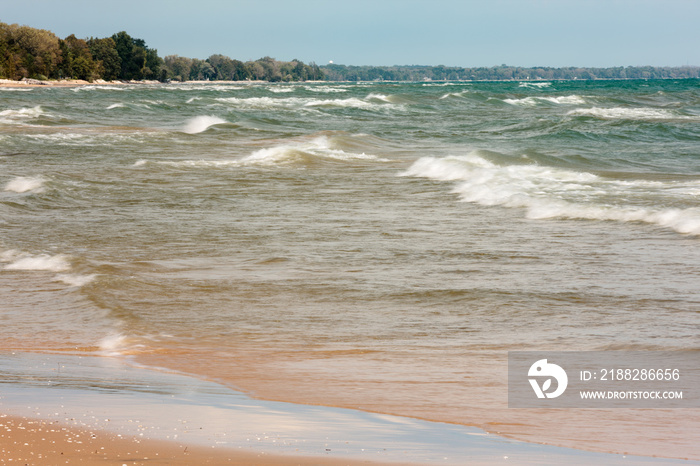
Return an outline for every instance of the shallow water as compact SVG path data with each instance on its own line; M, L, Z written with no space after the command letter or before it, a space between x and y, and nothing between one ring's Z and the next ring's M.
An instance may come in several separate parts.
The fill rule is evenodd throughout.
M202 381L178 374L144 370L116 361L77 356L16 354L0 357L0 406L5 414L33 417L90 430L105 430L127 437L167 440L190 446L199 445L232 451L248 451L321 458L348 458L404 464L529 464L548 465L569 464L584 465L599 461L608 464L689 464L685 461L587 452L515 441L489 434L476 428L342 409L255 400L218 384Z
M699 455L695 440L700 429L699 418L680 411L532 412L505 408L507 350L700 350L698 331L700 304L700 88L696 81L623 82L191 85L90 86L67 89L0 90L0 340L5 348L90 352L113 356L135 355L142 363L174 368L222 381L264 398L350 407L473 425L525 439L579 447L685 457ZM564 420L555 425L532 420L543 417Z

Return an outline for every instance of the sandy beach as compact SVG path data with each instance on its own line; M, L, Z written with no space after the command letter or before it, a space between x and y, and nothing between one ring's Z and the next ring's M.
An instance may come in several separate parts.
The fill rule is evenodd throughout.
M97 430L88 430L65 426L53 421L7 416L2 415L0 419L0 463L34 465L59 464L102 465L106 464L157 465L228 464L233 465L290 466L294 465L349 466L379 464L367 461L360 461L273 455L267 453L208 448L180 443L141 439Z

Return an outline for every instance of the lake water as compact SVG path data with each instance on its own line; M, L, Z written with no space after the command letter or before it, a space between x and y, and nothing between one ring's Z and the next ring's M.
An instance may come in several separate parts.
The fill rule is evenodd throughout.
M700 416L693 410L515 410L507 408L507 350L687 350L700 351L700 83L689 81L450 83L171 84L0 89L0 346L6 350L75 353L132 359L144 365L170 368L220 382L265 399L343 407L470 425L525 440L606 451L699 458Z

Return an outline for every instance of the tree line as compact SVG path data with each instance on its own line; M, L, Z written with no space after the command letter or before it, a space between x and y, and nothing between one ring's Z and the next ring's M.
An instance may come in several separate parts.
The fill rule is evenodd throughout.
M77 39L73 34L62 40L50 31L12 24L0 23L0 77L16 80L24 78L45 79L80 79L92 82L97 79L112 80L153 80L166 78L163 61L157 54L157 50L149 48L143 40L132 37L123 31L106 38Z
M325 73L314 63L307 64L297 59L287 62L276 60L268 56L257 60L244 62L219 54L215 54L204 60L182 57L175 55L166 56L164 60L164 66L167 71L168 79L176 81L201 80L223 80L227 81L258 80L274 82L285 81L283 82L317 80L325 80Z
M491 67L468 68L439 66L350 66L334 64L329 64L322 67L329 81L493 81L516 80L520 81L531 80L566 80L581 79L585 80L608 79L687 79L700 77L700 67L693 66L673 67L632 66L603 68L571 67L556 68L550 67L533 67L529 68L503 65Z
M161 81L214 80L240 81L244 80L285 81L325 80L330 81L464 81L607 79L684 79L700 77L700 68L695 66L675 67L629 67L593 68L569 67L565 68L501 66L471 68L436 66L351 66L331 64L320 67L312 62L308 64L296 59L286 62L267 57L244 62L217 53L204 60L173 55L160 58L156 49L149 48L144 40L131 37L125 30L105 38L78 39L72 34L62 40L51 31L0 22L0 78L19 80L23 78L47 79L118 80L157 80Z
M23 78L32 78L41 80L54 79L79 79L91 82L95 80L158 80L163 82L171 80L181 81L192 80L230 80L301 81L326 79L323 71L314 63L306 64L299 60L285 62L266 57L246 63L218 54L202 60L174 55L163 58L159 57L156 49L149 48L144 40L132 37L124 30L106 38L77 39L73 34L62 40L51 31L13 24L0 23L0 78L19 80Z

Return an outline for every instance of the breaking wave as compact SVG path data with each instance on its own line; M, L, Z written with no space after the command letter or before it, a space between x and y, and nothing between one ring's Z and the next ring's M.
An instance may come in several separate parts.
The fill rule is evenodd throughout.
M577 95L572 95L570 96L546 97L529 97L518 99L504 99L505 102L512 105L529 106L534 106L540 103L546 102L561 105L576 105L585 104L586 102L583 98Z
M27 120L37 118L45 114L40 105L31 108L9 109L0 111L0 123L5 124L20 124L27 121Z
M323 163L334 162L373 161L385 162L389 160L369 154L350 151L345 148L332 136L322 135L310 139L294 141L267 148L260 149L243 158L216 160L205 160L157 161L139 160L131 166L140 167L151 163L161 165L177 167L208 168L219 168L253 166L268 166L297 165L306 166Z
M2 268L5 270L26 271L41 271L64 272L70 270L71 266L67 256L63 254L51 255L46 254L32 255L22 253L12 250L0 254L0 261L10 263Z
M37 193L43 192L45 179L38 177L17 177L6 183L4 190L6 191L18 193L32 192Z
M585 116L603 119L642 120L689 120L700 121L700 117L694 116L680 115L668 110L652 108L632 108L622 107L604 108L595 107L591 108L587 108L571 110L567 114L571 116Z
M196 134L201 133L205 131L211 127L215 125L228 123L227 121L215 116L197 116L187 121L182 128L181 131L185 133L192 134Z
M669 228L683 234L700 235L700 208L692 206L692 200L700 190L700 181L661 181L608 179L589 173L536 165L499 165L489 160L486 154L477 151L465 156L453 156L442 158L428 157L420 158L407 170L399 175L425 178L455 183L452 191L463 201L488 206L501 206L525 209L527 218L536 219L548 219L552 218L631 222L643 222ZM648 200L654 197L664 197L669 205L675 203L680 207L661 207Z

